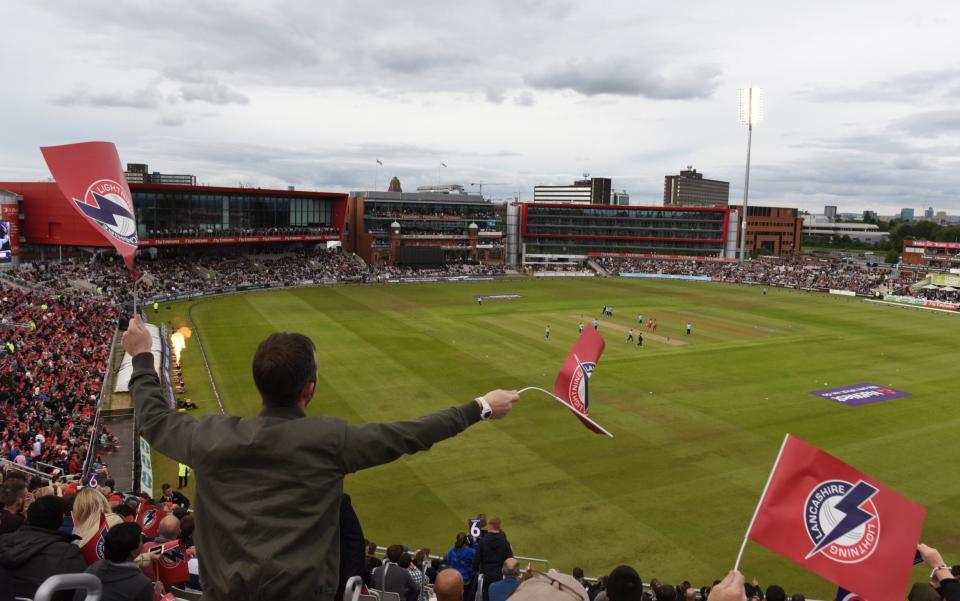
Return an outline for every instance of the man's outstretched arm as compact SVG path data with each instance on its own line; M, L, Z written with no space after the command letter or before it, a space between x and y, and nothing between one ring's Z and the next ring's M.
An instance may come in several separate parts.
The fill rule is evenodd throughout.
M152 342L150 334L141 318L137 316L131 320L127 330L122 336L121 343L126 352L131 355L134 369L130 381L130 389L142 435L152 446L165 455L184 464L191 465L190 446L192 437L197 424L196 420L171 408L162 393L162 388L154 366L154 359L151 350Z
M478 399L455 407L425 415L416 420L383 424L347 425L345 432L341 455L345 472L350 473L392 461L403 455L429 449L435 443L457 435L471 425L481 420L482 403ZM505 417L518 397L516 391L509 390L494 390L481 397L491 408L490 420Z

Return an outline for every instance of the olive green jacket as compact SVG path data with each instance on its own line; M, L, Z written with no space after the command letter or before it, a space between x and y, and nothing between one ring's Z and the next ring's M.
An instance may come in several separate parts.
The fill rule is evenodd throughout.
M479 405L473 401L406 422L352 425L334 417L306 416L296 408L270 408L253 417L210 415L197 419L172 409L163 396L151 353L142 353L133 358L134 371L129 383L142 436L159 452L196 470L196 542L205 600L218 601L271 600L332 601L338 584L339 550L339 507L344 475L392 461L405 454L427 450L435 443L454 436L481 419Z

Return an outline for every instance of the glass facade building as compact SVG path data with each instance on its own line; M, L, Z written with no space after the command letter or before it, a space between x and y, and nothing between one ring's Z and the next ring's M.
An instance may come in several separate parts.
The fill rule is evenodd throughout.
M243 189L210 189L198 188L186 189L170 186L133 186L132 193L137 219L138 235L143 238L151 238L188 230L207 235L248 230L261 230L297 227L330 227L335 225L333 217L336 200L322 197L285 194L281 191L247 191Z
M523 263L580 261L589 256L618 255L686 255L708 257L723 257L730 226L729 211L725 208L633 207L602 205L574 205L527 203L521 207L521 250Z

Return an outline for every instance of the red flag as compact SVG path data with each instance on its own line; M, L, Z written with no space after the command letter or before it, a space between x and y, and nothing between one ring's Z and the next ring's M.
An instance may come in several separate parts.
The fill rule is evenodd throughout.
M587 328L578 339L567 356L555 381L554 388L554 393L589 430L612 437L610 433L588 417L589 411L589 379L605 347L605 342L596 330Z
M81 554L88 565L91 565L104 557L104 542L109 530L105 516L101 511L98 530L80 549Z
M178 586L189 580L190 576L188 566L188 556L185 548L180 540L165 542L159 559L155 564L157 577L168 590L171 586Z
M145 503L141 503L138 510L136 521L140 526L145 537L157 537L160 520L167 515L167 512L155 506Z
M748 537L813 572L872 601L902 601L911 577L913 559L920 536L925 509L829 454L791 435L787 435L748 532Z
M88 142L41 148L42 154L58 186L71 206L76 210L112 244L123 258L130 272L134 273L134 258L138 244L138 239L132 198L115 145L108 142Z

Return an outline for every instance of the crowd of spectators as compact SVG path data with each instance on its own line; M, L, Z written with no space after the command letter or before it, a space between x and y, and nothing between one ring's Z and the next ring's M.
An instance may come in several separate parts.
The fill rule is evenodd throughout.
M44 293L22 290L5 284L0 286L2 296L0 332L0 453L7 459L28 467L40 462L53 466L67 474L78 474L92 435L113 445L115 441L107 428L93 433L95 413L104 374L109 362L110 346L119 313L115 307L52 291Z
M42 486L16 471L0 472L0 502L3 506L0 524L0 601L12 594L26 598L33 597L42 583L51 576L84 572L97 576L103 587L103 598L137 601L156 601L175 589L199 592L199 555L192 541L195 519L186 497L166 484L162 485L163 496L155 500L143 495L114 491L112 479L97 487L56 482ZM64 591L54 599L84 599L85 593Z
M224 229L204 228L190 228L186 227L169 229L148 230L145 238L195 238L248 237L293 236L338 235L340 230L334 226L288 226L290 227L250 228L228 228Z
M743 263L716 261L645 259L626 258L603 258L598 261L608 273L640 273L697 276L706 276L715 281L796 288L845 290L865 295L893 290L902 282L900 274L888 267L847 263L825 259L808 258L786 259L758 259Z
M414 209L398 209L390 210L376 209L368 211L366 215L373 217L408 218L421 219L437 218L451 220L455 220L468 219L476 221L483 220L492 220L497 218L495 211L489 211L475 210L471 207L467 210L459 212L452 211L450 206L446 206L438 209L418 208Z
M467 276L501 276L506 274L506 266L502 264L483 264L465 262L461 263L450 263L442 267L381 266L378 270L378 278L382 281L393 279L416 278L443 278Z
M558 582L574 594L570 598L585 601L703 601L717 598L711 595L714 588L724 588L724 581L719 579L697 586L687 580L674 585L654 577L644 585L637 570L630 566L622 565L615 568L607 575L586 579L582 568L574 566L569 575L552 570L546 573L535 571L532 565L522 566L515 556L497 518L491 518L488 524L482 514L476 522L480 530L476 538L461 532L457 534L454 544L444 555L431 557L428 549L420 549L414 554L404 545L388 546L382 562L375 554L376 545L368 540L362 576L365 586L381 591L397 593L402 601L417 601L425 587L431 587L438 601L472 599L477 594L478 582L483 581L483 601L529 600L554 598L538 596L534 584L521 588L522 583L540 578L554 585ZM750 582L744 582L741 575L737 574L739 592L744 596L739 601L805 601L806 597L801 591L790 594L779 584L763 587L756 577ZM912 601L947 598L939 594L941 581L946 579L946 570L943 575L914 585L908 597ZM943 566L944 562L937 551L921 544L920 549L925 561L936 567ZM960 565L950 567L950 576L960 578Z
M338 248L330 249L319 249L272 255L261 254L229 256L167 257L156 259L140 259L136 267L146 274L138 284L138 295L143 299L240 286L267 285L295 285L305 282L363 281L369 274L369 269L353 255ZM76 262L42 263L26 265L6 272L15 280L29 285L74 295L99 298L108 303L130 304L132 297L131 279L120 261L108 258Z
M960 303L960 290L948 286L946 287L937 287L931 288L925 287L921 288L915 296L919 296L925 299L951 303Z

